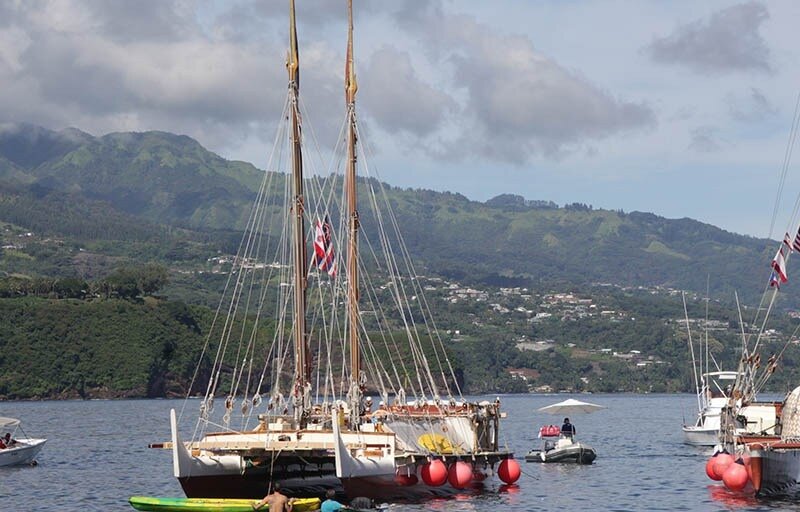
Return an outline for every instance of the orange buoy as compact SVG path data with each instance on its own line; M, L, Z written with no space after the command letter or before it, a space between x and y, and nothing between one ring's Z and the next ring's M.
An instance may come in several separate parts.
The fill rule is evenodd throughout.
M741 491L747 485L749 478L746 468L742 459L740 458L728 466L723 475L723 482L727 488L733 491Z
M719 454L719 452L715 452L708 460L705 466L705 470L708 477L713 480L718 481L723 477L717 477L715 473L713 468Z
M451 465L448 471L447 479L450 484L457 489L461 489L467 486L472 481L472 468L470 464L462 461L458 461Z
M507 484L511 484L515 482L519 479L521 472L520 466L516 460L512 459L504 459L498 467L497 474L502 481Z
M723 477L725 471L734 461L733 457L727 452L723 452L716 456L716 460L713 465L713 472L718 477L714 480L721 480Z
M446 465L440 460L436 459L422 466L420 473L424 482L428 485L433 486L441 486L448 480L448 471Z

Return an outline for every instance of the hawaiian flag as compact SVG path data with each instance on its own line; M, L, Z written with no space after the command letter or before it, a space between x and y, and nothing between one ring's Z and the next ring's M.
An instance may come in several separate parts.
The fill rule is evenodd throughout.
M775 256L772 262L773 276L770 280L770 284L774 286L778 285L772 283L777 283L776 279L780 279L780 283L785 283L789 280L786 271L786 265L783 251L783 247L781 247Z
M314 248L315 253L314 258L314 262L319 270L327 272L331 277L336 275L335 255L331 237L332 229L327 214L324 221L317 219L315 231Z

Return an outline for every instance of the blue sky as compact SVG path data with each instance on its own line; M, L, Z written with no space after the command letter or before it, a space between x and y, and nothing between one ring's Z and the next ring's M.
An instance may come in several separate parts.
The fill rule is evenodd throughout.
M800 184L791 165L782 208L770 233L773 206L800 85L800 59L794 22L800 18L800 3L789 1L759 2L689 1L355 1L356 19L355 49L359 115L375 153L370 165L391 185L453 191L481 201L505 192L536 199L587 203L600 208L647 211L671 218L690 217L739 233L776 237L791 224L791 207ZM218 154L265 167L286 89L287 1L144 0L34 0L0 3L0 123L29 122L56 129L73 126L97 135L115 131L165 130L190 135ZM298 0L302 98L323 152L334 143L343 115L342 77L346 14L343 0Z

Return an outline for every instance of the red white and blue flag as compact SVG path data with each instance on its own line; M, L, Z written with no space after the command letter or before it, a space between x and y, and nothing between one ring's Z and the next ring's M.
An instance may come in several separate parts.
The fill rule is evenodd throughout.
M773 273L770 279L770 285L779 287L779 284L786 283L788 280L786 269L786 265L784 256L783 247L781 247L773 259L772 264Z
M326 272L331 276L336 276L335 254L331 237L332 229L327 215L323 221L317 219L314 243L314 263L319 270Z

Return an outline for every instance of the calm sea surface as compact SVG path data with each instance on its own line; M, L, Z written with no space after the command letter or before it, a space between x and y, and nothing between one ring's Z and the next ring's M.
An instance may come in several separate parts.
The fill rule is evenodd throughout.
M709 452L682 444L681 425L684 417L691 421L697 404L693 395L584 395L575 397L609 407L592 415L572 415L580 439L594 446L599 456L592 466L524 463L524 454L539 442L535 436L541 423L558 423L564 418L541 415L535 409L565 399L570 395L509 395L500 397L509 416L502 424L502 438L519 458L523 474L516 486L506 487L493 477L481 492L471 491L447 500L438 500L416 505L391 505L392 511L456 511L603 510L614 511L671 510L707 511L726 510L800 510L800 501L766 501L732 494L709 480L703 471ZM148 449L147 443L169 439L168 413L171 407L180 408L182 401L158 400L130 400L122 401L0 402L0 416L20 417L29 436L49 438L35 467L0 468L0 511L58 510L63 511L133 511L126 501L130 495L183 496L176 480L171 476L172 464L169 451Z

